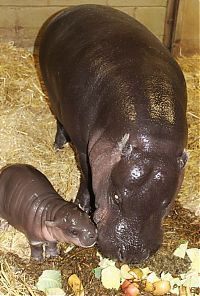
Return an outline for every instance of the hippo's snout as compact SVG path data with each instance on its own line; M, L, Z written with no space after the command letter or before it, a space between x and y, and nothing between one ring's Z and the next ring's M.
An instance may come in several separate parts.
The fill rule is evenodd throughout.
M143 246L141 246L141 248L136 251L136 250L131 252L130 250L126 250L126 248L123 244L121 247L120 246L118 252L117 257L120 261L128 263L132 263L137 264L142 262L146 260L151 256L155 254L158 249L159 249L161 244L157 244L154 248L148 249L143 248Z
M152 255L158 250L161 244L157 244L154 248L148 248L141 244L141 246L135 246L132 244L122 243L118 241L113 242L115 241L109 242L110 246L106 243L107 244L102 243L102 240L98 240L97 243L98 248L101 253L106 257L113 258L117 259L125 263L137 264L142 262L149 258ZM111 245L112 242L112 247Z
M149 250L140 250L140 252L134 253L131 254L131 255L133 259L130 259L130 255L128 250L128 253L122 244L121 248L119 248L118 253L118 257L120 261L128 263L130 262L130 263L134 261L135 265L137 263L139 263L149 258L150 254Z
M152 224L147 227L140 227L141 223L136 224L136 220L133 225L129 219L120 218L122 219L115 221L115 226L114 230L110 227L106 227L112 223L108 218L107 224L99 223L97 226L98 231L98 235L97 246L99 250L105 257L114 258L126 263L131 263L136 264L141 262L145 260L155 253L159 248L161 244L162 240L162 232L159 225Z
M82 246L86 247L90 247L94 246L97 240L97 230L95 227L94 229L87 231L89 230L83 230L82 235L80 240L82 245Z

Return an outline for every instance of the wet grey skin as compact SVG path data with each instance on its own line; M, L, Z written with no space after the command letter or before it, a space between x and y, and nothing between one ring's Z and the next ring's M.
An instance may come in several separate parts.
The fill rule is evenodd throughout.
M57 246L57 242L61 242L72 243L78 246L85 247L92 247L95 243L97 239L97 231L95 226L86 213L81 210L78 206L71 202L66 201L56 192L46 176L32 166L23 164L13 164L2 169L0 173L0 216L17 229L25 234L29 242L31 249L31 258L35 259L39 261L43 260L43 255L47 257L53 257L58 255ZM43 253L43 246L46 252Z
M162 243L162 221L173 203L182 183L187 156L186 148L187 142L187 130L186 111L187 99L185 79L179 66L168 51L150 31L136 20L122 12L107 6L95 5L82 5L63 10L52 17L45 23L40 32L39 55L40 69L49 98L50 107L57 120L57 131L55 141L55 146L61 149L64 143L71 141L76 149L79 158L82 175L79 191L75 202L86 212L92 214L98 231L97 245L103 256L117 259L130 263L139 263L155 253Z

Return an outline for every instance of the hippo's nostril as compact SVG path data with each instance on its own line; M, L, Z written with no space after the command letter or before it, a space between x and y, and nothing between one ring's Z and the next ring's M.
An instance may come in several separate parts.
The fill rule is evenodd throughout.
M95 238L95 235L91 233L89 233L88 236L88 238L92 239Z
M143 250L141 249L140 251L132 253L127 251L126 250L124 246L122 246L122 247L118 249L118 259L123 262L130 263L136 263L136 264L141 262L145 260L149 257L150 253L148 250ZM130 255L131 253L131 257Z
M88 236L91 240L92 239L96 240L97 238L97 230L94 231L96 232L89 232Z

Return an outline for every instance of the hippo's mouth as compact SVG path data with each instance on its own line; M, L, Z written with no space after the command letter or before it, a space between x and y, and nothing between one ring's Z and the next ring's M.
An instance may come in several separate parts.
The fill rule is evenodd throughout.
M96 243L97 237L97 232L96 228L94 232L83 231L85 230L80 231L77 236L74 236L67 234L62 230L58 228L54 232L54 238L58 241L66 242L67 243L72 243L78 246L85 248L93 247Z
M145 260L157 251L161 244L161 233L158 228L154 228L154 223L151 228L148 224L147 230L143 227L141 227L140 221L129 219L122 218L121 216L116 214L111 217L117 217L113 220L109 215L104 216L108 211L104 212L99 216L96 217L99 218L97 226L98 232L97 247L103 256L116 259L126 263L132 263L136 264L141 262Z
M109 241L105 241L105 236L104 234L99 237L99 238L96 245L100 253L105 257L111 258L112 259L116 259L122 262L129 264L129 263L134 264L138 264L146 260L147 259L157 251L160 246L160 244L159 244L153 248L149 248L141 243L140 245L135 245L134 242L130 245L125 242L121 241L117 241L115 237L109 236Z
M93 247L96 243L96 241L91 244L89 245L81 245L81 246L86 248L87 247L88 248Z
M84 248L88 248L92 247L96 244L96 240L93 242L89 244L86 243L88 242L82 242L79 238L75 238L73 239L71 238L67 240L69 241L67 242L75 244L77 246L83 247Z
M93 247L96 243L97 239L97 231L96 226L95 228L91 230L87 229L81 229L76 237L69 237L70 241L79 246L85 248Z

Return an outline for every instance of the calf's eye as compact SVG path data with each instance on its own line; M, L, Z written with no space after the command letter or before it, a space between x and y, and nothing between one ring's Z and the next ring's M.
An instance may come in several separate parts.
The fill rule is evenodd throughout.
M78 236L78 231L74 229L71 229L70 232L73 236Z

